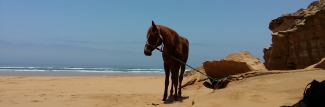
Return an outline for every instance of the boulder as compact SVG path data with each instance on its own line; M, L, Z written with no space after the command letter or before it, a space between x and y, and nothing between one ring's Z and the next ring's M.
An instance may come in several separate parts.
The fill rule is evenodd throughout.
M249 72L250 71L262 72L267 70L264 66L262 62L260 62L259 58L254 58L250 53L246 51L241 51L243 52L234 53L229 55L223 59L219 61L207 61L202 64L204 65L197 68L195 69L197 70L212 77L213 78L221 78L226 77L230 75L232 75ZM186 71L183 76L183 80L182 85L183 88L187 86L199 83L203 81L207 81L209 79L206 76L201 74L194 70L189 70L191 71ZM221 88L224 86L217 86L217 88ZM227 81L225 82L229 82L231 81Z
M263 63L260 62L259 58L254 58L250 53L246 51L241 51L243 52L234 53L229 55L225 58L219 61L215 60L216 61L207 61L203 63L203 66L206 73L207 74L212 77L215 78L221 78L226 77L232 75L249 72L250 71L266 71L268 70L264 67Z

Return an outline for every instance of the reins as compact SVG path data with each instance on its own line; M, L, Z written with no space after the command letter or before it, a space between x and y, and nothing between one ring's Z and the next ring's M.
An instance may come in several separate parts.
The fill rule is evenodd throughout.
M195 71L209 78L213 87L214 85L218 84L222 79L223 81L223 78L213 78L202 72L201 72L198 70L189 65L174 57L173 56L163 52L162 47L163 49L163 45L160 49L157 47L155 48L158 50L164 54L165 54L171 57L175 60L189 67Z
M175 60L189 67L195 71L207 77L208 77L211 82L212 86L216 85L217 84L222 80L224 79L222 78L213 78L202 72L200 72L200 71L185 63L178 59L173 56L166 53L164 53L162 47L163 49L163 44L162 44L161 48L157 48L159 47L157 46L159 42L158 40L155 45L152 45L148 43L148 42L147 40L146 44L156 49L164 54L169 56L173 58ZM163 39L163 38L161 34L159 32L159 36L163 43Z

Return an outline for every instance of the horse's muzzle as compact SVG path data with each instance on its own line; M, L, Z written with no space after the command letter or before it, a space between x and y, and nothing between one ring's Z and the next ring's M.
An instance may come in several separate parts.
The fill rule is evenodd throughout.
M146 48L145 50L144 48L144 54L147 56L151 56L152 55L152 51Z

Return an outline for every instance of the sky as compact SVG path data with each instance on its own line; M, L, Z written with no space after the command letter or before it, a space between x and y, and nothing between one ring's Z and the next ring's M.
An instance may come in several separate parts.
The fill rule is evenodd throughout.
M163 68L162 56L160 52L154 51L152 56L145 56L143 51L146 40L146 34L152 20L159 25L164 25L174 29L178 34L188 38L190 45L190 50L187 64L196 67L200 66L205 61L219 60L232 53L243 51L247 51L264 62L263 55L263 48L271 46L271 32L268 28L270 21L277 18L283 14L296 12L299 8L305 8L314 0L207 0L203 1L185 0L84 0L0 0L0 66L73 66L104 67Z

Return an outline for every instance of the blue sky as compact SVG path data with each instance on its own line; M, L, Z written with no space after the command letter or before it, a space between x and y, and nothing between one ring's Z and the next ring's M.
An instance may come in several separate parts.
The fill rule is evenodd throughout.
M301 8L306 8L313 0L207 0L203 1L167 0L163 1L153 0L0 0L0 66L89 66L112 67L150 67L163 68L161 53L154 51L152 56L149 57L144 55L143 51L146 39L146 34L152 19L157 24L165 25L177 31L179 35L186 37L190 43L190 52L188 64L196 67L201 65L204 61L211 60L219 60L234 52L239 52L244 50L248 51L263 61L263 48L270 46L271 42L271 32L268 27L270 21L286 13L292 13Z

